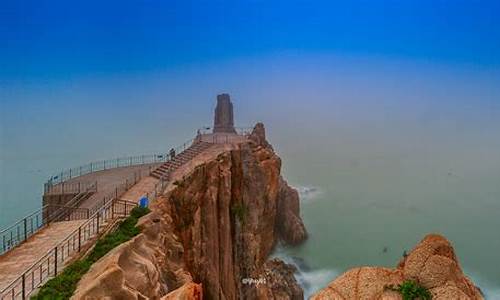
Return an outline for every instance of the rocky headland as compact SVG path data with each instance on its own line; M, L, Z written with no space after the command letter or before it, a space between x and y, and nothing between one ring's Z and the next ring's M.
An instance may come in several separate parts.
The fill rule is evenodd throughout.
M470 300L483 299L480 291L469 278L464 275L453 248L447 239L439 235L431 234L425 237L409 254L402 258L396 268L370 267L360 267L349 270L335 279L328 286L311 297L312 300L371 299L403 299L402 295L391 288L399 285L406 281L416 282L430 292L432 299L437 300L447 300L451 299Z
M192 166L169 185L164 194L151 204L151 213L140 219L138 224L142 232L129 241L114 249L95 264L79 283L72 299L99 299L107 297L111 299L303 299L303 292L294 277L295 268L277 259L270 260L269 256L278 241L293 245L300 243L308 237L299 213L299 199L297 191L289 186L281 175L281 160L267 141L263 124L257 124L249 137L243 142L227 146Z

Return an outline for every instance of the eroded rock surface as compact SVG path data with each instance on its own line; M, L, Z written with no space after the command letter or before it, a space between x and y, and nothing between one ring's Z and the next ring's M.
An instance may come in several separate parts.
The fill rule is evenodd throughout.
M395 269L376 267L364 267L351 269L334 280L324 289L315 294L311 299L315 300L354 299L403 299L399 293L386 289L389 285L396 286L406 280L414 280L429 290L432 294L434 300L456 299L467 300L483 299L479 289L463 274L451 244L443 236L432 234L426 236L399 264Z
M220 153L216 158L204 161L167 189L167 193L152 203L152 213L140 219L141 234L130 241L121 245L97 262L79 283L73 299L100 299L106 297L117 299L224 299L302 299L302 291L293 275L296 269L276 259L268 262L268 257L276 243L280 240L293 244L299 243L308 237L300 216L298 194L280 175L281 161L265 138L264 125L258 124L248 140ZM264 278L270 285L253 285L244 280Z

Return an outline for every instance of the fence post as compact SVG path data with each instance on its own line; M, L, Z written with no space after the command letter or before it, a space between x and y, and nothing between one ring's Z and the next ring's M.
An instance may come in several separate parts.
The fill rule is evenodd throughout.
M111 219L114 219L114 210L115 200L112 200L111 207L111 212L112 216Z
M100 211L98 211L97 216L97 224L96 229L98 235L99 232L99 223L100 215Z
M23 223L24 227L24 238L26 241L27 237L27 218L24 218L23 221L24 225Z
M81 250L81 227L80 225L78 232L78 252L82 251Z
M23 273L22 278L22 299L24 300L26 298L25 285L25 273Z
M54 276L58 275L57 274L58 257L58 252L57 245L54 250L55 251L55 255L54 270Z
M104 169L105 171L106 169L106 160L103 161Z
M118 198L118 187L115 187L115 198Z
M87 219L89 219L90 215L90 210L91 209L87 208Z
M82 192L81 191L81 182L78 182L78 193Z

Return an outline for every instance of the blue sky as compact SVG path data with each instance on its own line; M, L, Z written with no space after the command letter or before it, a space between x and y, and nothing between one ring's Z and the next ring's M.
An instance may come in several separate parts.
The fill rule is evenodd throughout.
M305 111L318 115L335 110L338 118L357 120L385 120L389 113L402 122L414 118L415 110L421 113L420 119L439 118L453 110L456 124L481 124L500 115L500 34L499 1L160 1L46 1L8 0L0 4L0 142L4 156L32 155L31 147L37 147L42 156L67 155L70 148L52 149L50 144L63 142L75 149L75 155L112 156L145 149L142 145L132 149L120 145L105 153L95 154L81 139L94 137L97 129L103 138L121 136L123 143L133 136L123 136L122 128L129 128L131 119L143 118L143 134L154 129L184 139L198 126L210 124L215 94L229 91L235 100L237 123L250 126L255 120L275 122L274 126L295 120L289 116ZM156 150L176 142L155 139L147 149ZM326 126L311 122L310 128Z
M9 81L62 78L133 72L137 73L173 69L187 64L210 63L232 59L270 55L286 51L304 54L331 53L353 56L372 56L478 66L482 68L498 68L500 48L500 2L495 1L246 1L49 1L3 0L0 9L0 80Z

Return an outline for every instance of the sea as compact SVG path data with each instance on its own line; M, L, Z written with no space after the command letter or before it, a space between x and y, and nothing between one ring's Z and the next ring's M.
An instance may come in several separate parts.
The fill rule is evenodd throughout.
M336 61L326 70L321 71L322 63L309 64L286 68L273 60L267 65L253 68L250 63L240 67L218 66L209 72L189 71L177 74L155 75L149 78L88 79L16 85L3 90L0 116L0 229L5 227L40 207L43 184L49 177L63 170L97 160L133 155L161 153L193 137L197 128L211 125L216 93L229 92L233 98L237 126L251 126L260 120L265 124L269 141L282 159L282 175L300 192L301 214L309 234L308 241L297 247L278 246L274 255L298 266L297 278L309 296L348 269L365 265L392 267L428 233L441 233L452 243L463 271L482 289L488 299L500 299L500 103L497 77L487 72L470 73L433 67L409 72L411 65L372 66L367 72L363 63L356 67ZM237 71L242 76L230 76ZM214 86L228 88L219 91Z

